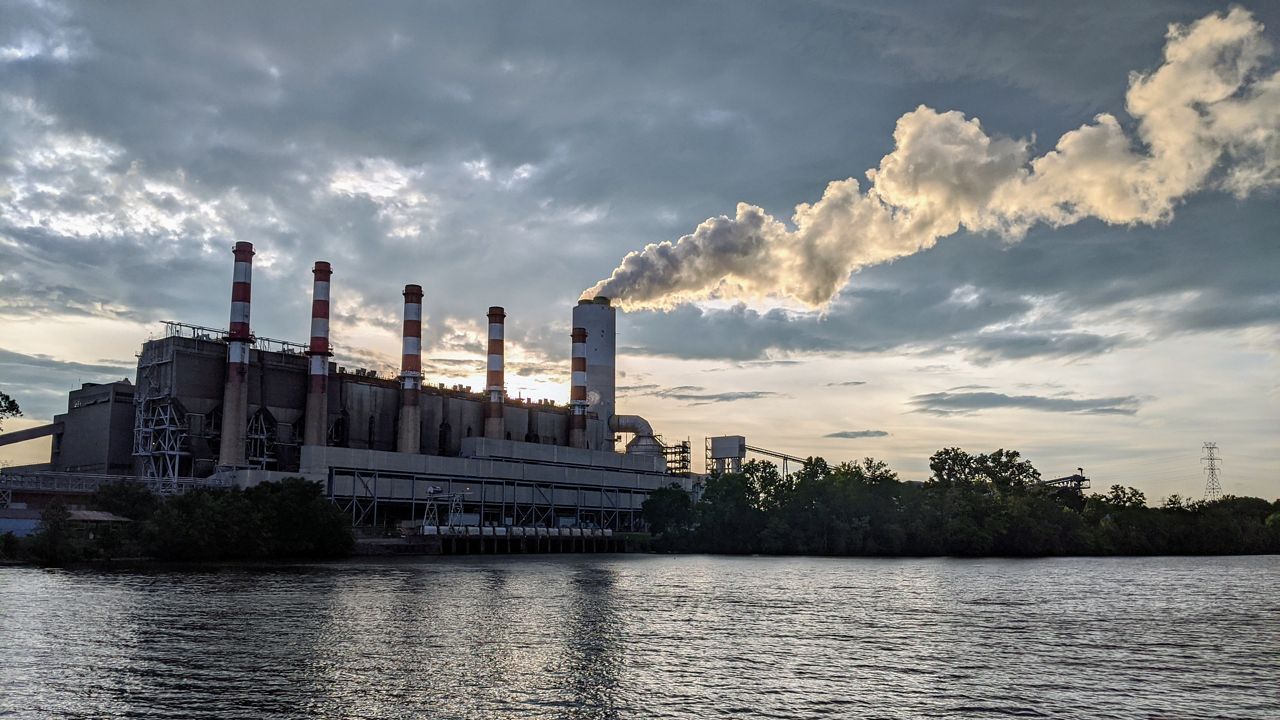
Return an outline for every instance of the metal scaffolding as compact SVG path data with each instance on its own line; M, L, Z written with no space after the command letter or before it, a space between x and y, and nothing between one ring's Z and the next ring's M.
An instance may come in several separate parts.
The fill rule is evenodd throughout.
M638 503L649 494L639 489L563 483L547 483L495 478L467 478L335 467L330 468L326 491L329 498L359 526L381 526L393 521L417 521L432 512L440 513L437 507L441 497L459 496L460 508L451 505L449 524L494 527L579 527L609 529L623 532L640 530L643 526Z
M274 469L276 462L276 440L277 424L267 409L261 408L251 416L248 422L246 436L246 459L250 467L257 469Z
M140 460L140 477L166 495L178 492L179 478L189 477L190 440L184 411L178 401L171 396L170 380L173 357L173 346L166 344L146 344L137 364L139 385L135 397L135 413L133 455Z
M687 439L668 446L660 436L655 437L663 447L663 453L669 473L675 475L683 477L689 477L691 473L691 442Z

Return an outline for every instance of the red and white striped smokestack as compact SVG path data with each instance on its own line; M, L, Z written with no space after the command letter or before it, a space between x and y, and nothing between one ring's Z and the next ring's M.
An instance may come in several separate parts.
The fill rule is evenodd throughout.
M484 416L485 437L498 440L505 439L504 407L504 342L505 312L503 307L491 306L488 311L488 347L487 370L487 399Z
M254 253L253 245L248 242L237 242L233 248L234 264L229 334L226 339L228 344L227 372L224 393L222 424L218 464L225 466L245 466L245 446L248 409L248 377L249 349L253 341L250 329L251 272Z
M422 380L421 367L421 329L423 292L420 285L405 285L403 295L405 300L403 329L400 420L396 451L407 453L418 453L420 449L420 393Z
M571 447L587 449L587 369L586 346L588 334L586 328L576 327L572 329L571 376L571 387L570 402L572 411L569 438Z
M309 379L304 426L304 445L327 445L328 433L328 413L327 408L329 359L332 355L329 344L329 308L331 268L329 262L317 261L313 269L314 276L310 342L309 347Z

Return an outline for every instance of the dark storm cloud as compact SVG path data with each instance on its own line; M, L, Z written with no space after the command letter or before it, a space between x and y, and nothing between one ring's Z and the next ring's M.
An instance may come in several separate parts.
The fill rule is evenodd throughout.
M1051 102L1102 110L1122 104L1124 87L1114 87L1114 71L1136 56L1158 57L1164 41L1164 32L1169 22L1188 23L1206 14L1206 3L1172 0L1155 5L1143 3L1115 3L1104 0L1031 6L1020 2L991 2L968 7L945 0L923 0L907 4L887 3L868 12L866 30L894 38L886 53L910 70L903 75L936 79L942 94L950 87L965 87L970 82L1000 82L1034 94L1037 102ZM1091 38L1087 52L1082 52L1078 34Z
M1087 357L1181 333L1280 325L1280 297L1269 258L1276 258L1275 237L1280 236L1280 216L1265 202L1242 203L1221 195L1188 201L1174 225L1151 228L1113 228L1094 223L1059 230L1034 232L1020 244L1007 246L992 237L968 236L889 265L867 269L858 274L824 314L777 310L760 312L741 306L719 311L685 306L668 313L632 313L625 318L631 329L624 337L640 339L629 351L683 357L748 359L776 351L961 353L977 363L1027 359ZM1085 314L1138 328L1136 333L1095 330L1075 319ZM689 337L707 337L709 342L687 343Z
M701 386L687 385L663 388L657 385L637 385L617 388L629 395L647 395L672 400L684 402L691 406L697 406L718 403L724 403L775 397L782 397L779 393L767 391L744 391L712 392Z
M1094 398L1077 398L1066 396L1008 395L996 392L978 391L963 392L945 391L913 396L910 401L916 412L940 416L947 416L975 414L985 410L1005 408L1025 409L1049 412L1108 415L1134 415L1143 402L1138 398L1133 396Z
M784 367L795 366L804 364L804 360L784 359L769 359L763 360L742 361L734 364L736 368L761 368Z
M132 382L134 367L104 362L93 363L65 362L43 355L24 354L0 348L0 389L16 399L26 417L37 419L49 419L55 414L67 411L67 390L86 382L107 382L128 378Z
M859 439L870 438L887 437L890 433L880 430L858 430L856 431L839 431L830 433L824 436L825 438L844 439Z
M504 304L512 316L510 336L552 358L567 355L567 312L578 289L613 265L621 250L666 237L743 199L782 208L810 200L821 183L873 165L890 148L893 119L918 104L968 108L998 131L1052 137L1115 104L1125 85L1114 69L1153 65L1166 23L1207 14L1212 4L1027 9L1016 3L961 10L942 2L925 13L886 8L669 3L649 13L614 5L258 3L111 5L16 2L0 5L0 182L18 193L0 196L0 317L15 319L74 314L147 321L170 317L213 327L226 324L232 241L256 242L254 329L273 337L305 337L312 259L334 262L334 342L342 345L343 322L387 329L393 355L404 283L424 284L427 347L455 349L453 327L480 320L488 304ZM988 238L970 238L858 275L826 316L689 309L623 318L623 342L640 353L781 363L769 353L959 351L981 360L1085 356L1141 340L1074 325L1075 315L1138 302L1155 335L1277 323L1275 283L1266 271L1280 221L1267 202L1197 198L1168 227L1138 231L1090 226L1037 233L1012 249ZM1170 292L1198 293L1202 302L1168 310L1160 299ZM1050 320L1013 328L1046 296ZM971 287L981 291L970 303L956 302L953 293ZM1275 9L1262 6L1258 18L1275 28Z
M851 387L865 385L867 381L843 381L841 382L832 382L826 383L826 387Z
M639 342L626 348L630 352L698 358L724 358L748 360L776 350L785 352L818 351L880 352L908 345L927 343L931 348L939 339L973 334L987 326L1022 314L1032 309L1032 303L1017 297L988 297L970 304L952 303L952 290L945 287L919 285L908 287L847 289L825 314L797 313L779 309L760 312L741 304L726 310L705 310L688 304L665 314L641 313L626 316L627 330L623 336ZM685 339L701 338L696 344Z
M994 332L977 334L960 340L958 350L968 353L977 364L984 364L999 360L1013 360L1040 357L1079 357L1101 354L1126 343L1124 335L1104 336L1083 332L1057 332L1045 333L1023 332ZM944 352L950 349L945 347L940 350Z
M778 393L766 391L736 391L715 393L711 392L702 392L682 391L674 389L667 391L659 391L652 394L662 398L683 401L693 406L777 397L779 397Z

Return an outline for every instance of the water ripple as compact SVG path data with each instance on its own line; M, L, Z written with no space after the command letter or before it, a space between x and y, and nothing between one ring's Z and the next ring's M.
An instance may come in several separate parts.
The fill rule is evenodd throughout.
M1043 561L803 559L618 556L566 556L550 558L460 558L282 567L223 567L200 572L102 572L0 568L0 717L291 718L797 718L820 717L1268 718L1279 715L1280 558L1168 558L1056 559Z

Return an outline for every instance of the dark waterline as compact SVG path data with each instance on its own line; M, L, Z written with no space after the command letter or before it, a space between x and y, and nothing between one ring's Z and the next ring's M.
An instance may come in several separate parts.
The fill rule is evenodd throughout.
M288 566L224 566L210 570L76 571L0 568L0 715L16 717L464 717L486 718L817 717L1277 717L1280 703L1280 557L1070 558L1035 560L740 558L697 556L558 556L531 558L449 558Z

